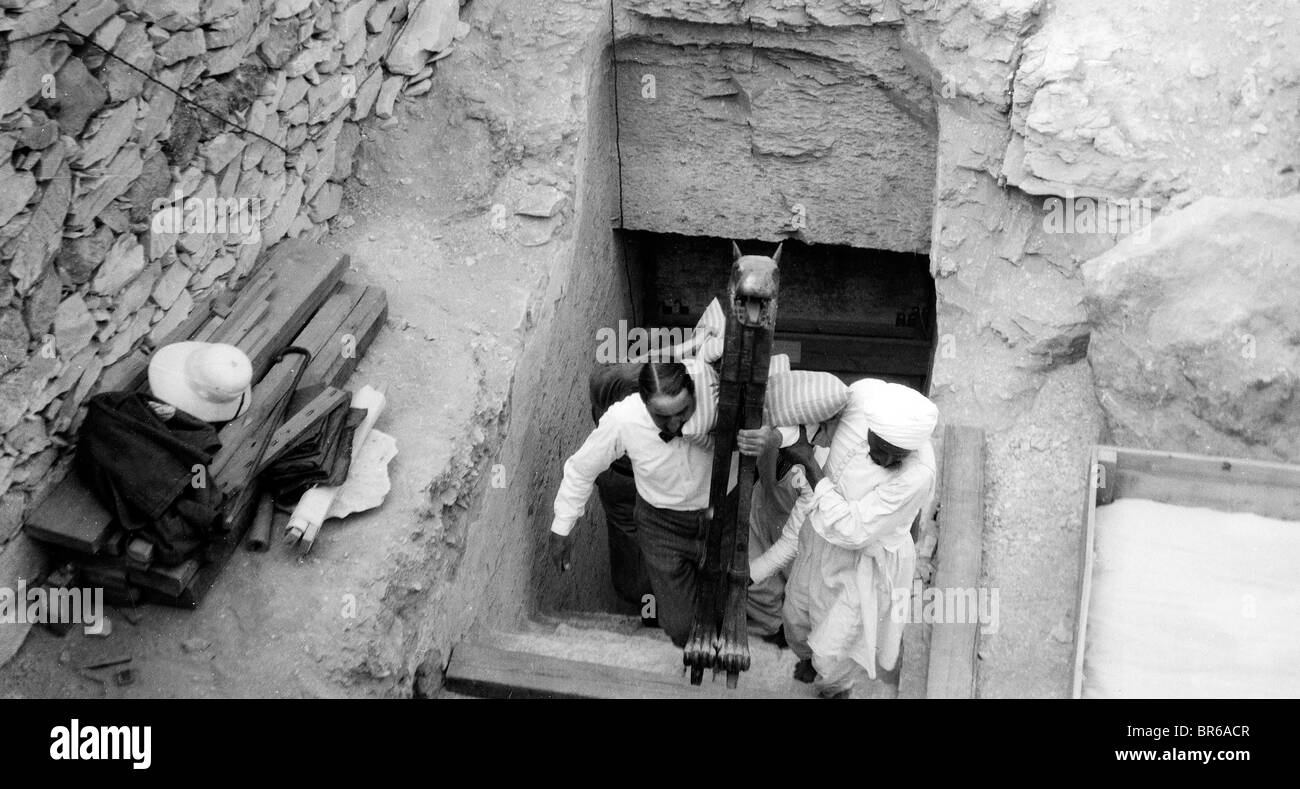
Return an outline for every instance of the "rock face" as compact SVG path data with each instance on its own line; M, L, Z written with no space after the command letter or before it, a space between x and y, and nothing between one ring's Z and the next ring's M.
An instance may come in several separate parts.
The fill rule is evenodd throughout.
M808 24L820 4L810 4L786 23L788 15L758 8L741 20L738 8L685 4L680 15L708 25L682 27L660 21L664 3L634 3L630 32L617 44L619 109L625 227L637 230L771 240L789 236L812 242L911 252L928 250L936 152L936 125L930 86L904 60L898 27L869 26L880 9L829 9L813 34L788 24ZM715 44L698 46L706 34ZM756 27L771 22L777 30Z
M1300 63L1294 55L1295 42L1300 39L1300 10L1293 4L1259 1L1231 7L1194 0L1175 7L1156 2L1105 7L1073 2L1055 4L1051 13L1041 15L1041 26L1025 40L1014 79L1011 124L1013 132L1005 153L1006 180L1033 194L1062 194L1067 188L1080 195L1200 195L1247 196L1260 193L1281 194L1294 189L1295 177L1280 171L1294 162L1294 137L1284 130L1294 126L1300 101ZM1211 193L1199 186L1210 180L1223 182Z
M1275 200L1206 198L1152 224L1149 240L1131 238L1084 265L1087 311L1093 327L1088 356L1114 441L1124 446L1289 461L1300 459L1300 276L1300 195Z

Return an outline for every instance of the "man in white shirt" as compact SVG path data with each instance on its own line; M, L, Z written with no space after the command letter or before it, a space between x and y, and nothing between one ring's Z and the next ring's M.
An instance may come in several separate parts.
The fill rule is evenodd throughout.
M684 363L646 363L638 379L638 392L610 406L581 448L564 465L564 476L555 500L548 549L552 562L561 572L569 568L572 528L584 511L596 478L625 452L632 464L637 496L635 510L636 536L655 597L655 606L660 625L678 646L684 646L691 624L704 514L708 507L714 441L708 431L716 420L717 376L708 365L690 359ZM729 486L734 487L736 470L734 461Z

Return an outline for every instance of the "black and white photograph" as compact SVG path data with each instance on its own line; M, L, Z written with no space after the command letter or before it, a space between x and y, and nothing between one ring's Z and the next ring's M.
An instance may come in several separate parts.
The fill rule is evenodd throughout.
M0 699L69 703L87 713L38 732L53 761L119 758L149 770L144 735L112 740L110 704L135 700L547 700L599 699L818 702L790 719L812 725L831 700L871 701L891 709L828 705L835 718L882 726L897 713L933 721L940 700L1039 700L1014 718L1112 712L1129 702L1300 699L1300 2L1282 0L0 0ZM1131 752L1092 747L1085 761L1251 761L1252 726L1245 713L1165 714L1155 704L1096 727ZM438 708L443 724L478 706Z

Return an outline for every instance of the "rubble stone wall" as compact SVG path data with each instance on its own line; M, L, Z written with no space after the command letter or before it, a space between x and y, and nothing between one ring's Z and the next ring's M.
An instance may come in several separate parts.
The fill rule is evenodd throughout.
M17 535L23 514L59 476L85 403L106 370L146 343L155 344L183 321L204 297L237 284L263 252L284 238L320 238L337 215L364 118L390 118L397 97L428 92L436 53L447 54L460 30L456 0L0 0L0 243L0 550ZM3 570L23 574L29 559Z

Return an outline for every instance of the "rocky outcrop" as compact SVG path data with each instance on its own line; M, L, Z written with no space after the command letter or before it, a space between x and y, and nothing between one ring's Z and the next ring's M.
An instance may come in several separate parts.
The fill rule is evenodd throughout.
M1093 326L1088 356L1114 441L1124 446L1300 462L1300 278L1300 195L1275 200L1206 198L1152 224L1149 239L1131 238L1084 265L1088 317Z
M1300 66L1293 51L1300 34L1300 9L1293 3L1259 1L1230 5L1197 1L1176 4L1144 3L1105 6L1059 2L1025 41L1014 80L1010 138L1004 168L1007 181L1030 193L1165 198L1179 195L1183 202L1207 194L1227 196L1281 195L1295 189L1296 176L1282 171L1295 163L1294 134L1300 95ZM1206 192L1206 182L1221 182Z

